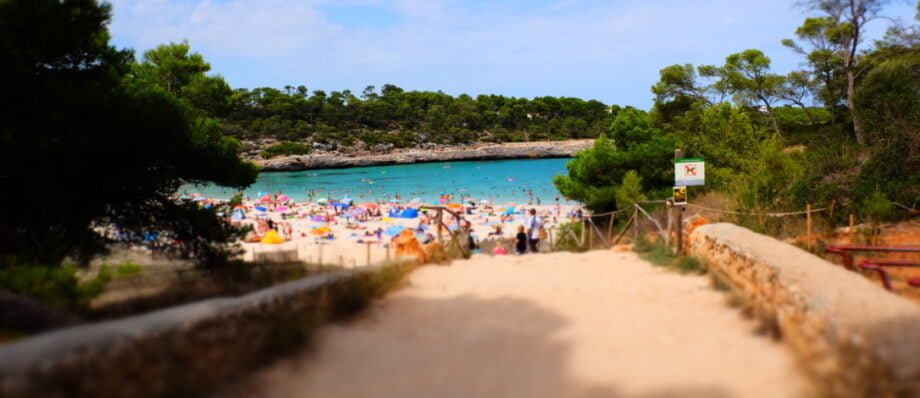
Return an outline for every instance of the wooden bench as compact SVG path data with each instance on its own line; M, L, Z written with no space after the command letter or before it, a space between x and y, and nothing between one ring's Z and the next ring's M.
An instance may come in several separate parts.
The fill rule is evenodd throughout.
M875 246L838 245L828 245L825 250L829 253L838 254L842 256L844 267L849 270L857 270L853 263L853 252L877 252L900 253L920 253L920 246L895 246L891 247Z
M878 273L886 290L893 290L891 285L889 273L884 269L887 267L916 267L920 268L920 262L904 260L884 259L863 259L858 265L860 269L876 272ZM911 278L906 282L913 287L920 287L920 278Z

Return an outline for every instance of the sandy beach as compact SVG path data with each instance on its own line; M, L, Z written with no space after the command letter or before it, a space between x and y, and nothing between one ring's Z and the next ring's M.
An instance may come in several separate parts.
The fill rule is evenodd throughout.
M791 353L780 343L756 332L757 324L726 304L726 296L710 287L707 277L684 275L654 267L631 252L595 251L581 254L563 253L497 257L475 256L471 260L454 262L452 266L425 266L412 273L403 288L380 301L358 319L322 328L310 346L225 389L219 397L582 397L802 397L804 385Z
M254 233L242 245L245 251L243 260L254 261L265 253L285 252L311 264L337 265L347 267L363 266L384 260L395 254L389 244L392 238L403 229L413 230L418 240L424 242L437 237L437 225L433 220L434 212L421 209L422 203L395 203L379 201L353 204L347 207L331 202L295 202L281 195L281 201L270 195L266 200L247 201L233 211L234 224L253 227ZM441 205L449 207L462 215L463 220L470 223L474 239L479 242L490 240L513 238L519 226L524 225L525 213L534 208L544 221L545 227L550 229L573 218L579 207L567 204L551 205L532 205L512 203L492 204L485 201L468 200L463 203L444 201ZM283 240L269 243L262 239L268 233L268 220ZM403 218L390 214L406 214L408 208L419 212L417 217ZM454 217L445 214L444 222L452 228L457 228ZM442 230L443 239L449 239L449 231Z

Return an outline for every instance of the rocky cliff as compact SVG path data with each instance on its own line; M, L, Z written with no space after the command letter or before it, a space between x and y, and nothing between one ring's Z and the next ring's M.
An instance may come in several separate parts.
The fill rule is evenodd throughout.
M452 161L545 158L571 157L575 152L586 149L592 145L593 140L574 140L570 141L555 141L474 145L461 147L428 149L415 149L383 154L353 154L325 153L279 157L268 159L252 159L265 171L291 171L386 165Z

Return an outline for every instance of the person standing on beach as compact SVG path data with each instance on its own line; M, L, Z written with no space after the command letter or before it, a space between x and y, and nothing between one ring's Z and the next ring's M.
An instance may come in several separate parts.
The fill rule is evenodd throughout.
M528 238L525 232L525 227L522 225L518 227L518 231L516 235L516 251L518 255L523 255L527 250L528 242Z
M543 221L537 216L535 208L531 208L529 212L530 216L525 221L525 226L527 229L527 235L529 239L530 251L534 253L538 253L538 246L540 238L539 231L543 225Z

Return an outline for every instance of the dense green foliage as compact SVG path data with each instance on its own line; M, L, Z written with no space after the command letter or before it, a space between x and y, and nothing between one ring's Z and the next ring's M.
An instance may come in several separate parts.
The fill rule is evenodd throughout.
M738 210L761 212L803 208L806 203L853 203L854 209L875 220L896 213L875 211L888 200L915 207L920 199L920 53L920 27L896 26L870 51L857 53L858 37L866 22L878 16L885 1L862 0L854 2L831 0L800 2L821 16L807 18L795 33L799 41L783 40L784 44L805 56L808 69L781 75L771 72L771 59L759 50L751 49L728 55L723 66L678 64L660 70L660 80L651 88L656 100L650 113L629 108L621 110L608 130L613 142L600 138L594 147L577 155L568 165L569 175L555 178L554 183L565 196L585 202L590 209L601 212L624 207L630 199L614 200L618 194L636 197L633 186L639 183L650 197L674 183L670 160L673 149L683 149L685 156L706 158L706 189L725 193ZM635 177L623 178L631 171L636 171Z
M304 144L292 142L281 142L267 147L261 151L261 156L264 158L269 158L277 156L304 155L308 154L312 151L311 147Z
M673 181L671 158L676 143L672 136L657 134L649 140L620 149L604 135L598 138L590 149L577 153L567 165L568 175L557 175L553 181L558 190L568 198L583 202L591 211L602 212L617 209L617 192L628 172L634 171L641 180L643 188L652 191L661 190L670 186Z
M110 18L110 6L91 0L0 0L0 63L6 72L0 75L0 103L6 116L0 127L0 245L0 255L15 255L26 261L56 265L68 254L82 261L103 249L111 235L102 234L105 227L118 227L121 241L140 241L144 231L161 231L178 243L172 247L178 254L192 255L203 261L218 260L226 253L226 245L238 232L216 217L214 210L200 210L196 204L177 201L173 196L181 184L210 182L241 188L255 181L256 168L238 159L239 143L223 135L218 122L205 116L219 112L221 106L212 102L214 82L203 77L203 61L193 59L194 68L172 63L169 58L182 59L181 53L162 57L152 52L141 65L135 64L131 51L112 48L105 26Z
M540 97L532 99L507 97L496 95L481 95L474 98L465 94L455 97L439 92L406 91L393 85L384 85L378 94L374 86L367 87L360 98L346 90L340 92L308 91L306 87L286 87L283 91L271 88L239 89L232 96L232 111L222 120L227 134L246 139L267 138L290 141L309 141L334 147L355 145L359 141L369 148L384 143L397 147L412 147L425 143L448 144L464 144L476 141L505 142L593 138L607 129L619 109L594 100L586 101L575 98Z
M869 146L870 157L862 167L856 189L862 196L879 189L896 201L913 204L920 199L920 51L915 53L890 59L877 66L864 80L856 97L857 112L862 118L866 140Z

